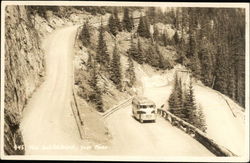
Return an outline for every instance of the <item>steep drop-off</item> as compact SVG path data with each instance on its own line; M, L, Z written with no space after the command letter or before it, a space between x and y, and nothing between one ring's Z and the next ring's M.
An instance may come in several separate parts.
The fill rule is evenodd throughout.
M44 56L42 51L40 47L40 41L38 33L34 27L30 19L27 8L24 6L6 6L5 11L5 47L4 60L5 64L4 89L5 93L4 106L4 117L5 121L4 128L4 150L5 154L10 155L17 155L24 154L25 151L22 138L21 132L19 128L20 120L24 106L26 105L28 99L39 85L42 81L44 74Z

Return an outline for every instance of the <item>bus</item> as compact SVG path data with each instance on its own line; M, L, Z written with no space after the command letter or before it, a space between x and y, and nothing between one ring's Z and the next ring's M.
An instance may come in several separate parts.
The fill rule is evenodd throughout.
M132 112L134 117L142 123L145 121L150 121L155 122L156 118L156 106L154 102L145 97L134 97L132 101Z

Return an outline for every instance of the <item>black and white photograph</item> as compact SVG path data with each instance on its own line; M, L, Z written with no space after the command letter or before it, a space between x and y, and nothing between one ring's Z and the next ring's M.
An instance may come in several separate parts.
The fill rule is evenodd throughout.
M3 1L1 5L1 141L1 159L50 160L149 161L249 161L249 3L197 3L149 2L79 1Z

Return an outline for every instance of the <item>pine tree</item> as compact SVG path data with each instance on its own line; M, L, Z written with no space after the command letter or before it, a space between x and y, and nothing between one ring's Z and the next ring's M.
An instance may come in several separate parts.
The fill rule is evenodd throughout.
M129 16L129 12L128 8L126 8L124 9L123 24L123 28L129 32L131 32L131 31L133 27L133 23L132 25L131 18Z
M151 25L155 24L156 14L156 8L154 7L149 7L147 11L147 15L149 19L150 24L153 24Z
M174 15L173 22L175 29L179 30L180 22L179 18L180 20L180 10L181 9L177 8ZM173 10L173 12L174 12L174 11Z
M228 74L227 65L227 60L221 46L219 47L218 48L217 59L216 61L215 76L214 89L219 91L224 94L227 94L227 72Z
M193 89L192 81L190 81L189 87L188 89L184 94L183 109L185 115L184 120L188 122L194 126L198 128L204 132L206 131L206 127L204 114L203 113L201 109L198 109L195 103L195 99Z
M173 114L179 117L180 118L184 118L182 107L183 106L182 93L182 88L180 84L182 82L178 80L177 73L175 76L175 81L173 89L168 101L169 105L169 111Z
M131 13L130 19L130 23L132 27L133 30L134 27L134 19L132 14Z
M148 23L148 19L145 15L144 20L144 22L145 26L144 24L145 30L145 32L144 37L147 38L151 38L150 29L150 24Z
M166 32L163 32L162 37L161 35L161 40L163 44L164 47L165 45L165 47L169 44L168 39Z
M141 15L139 20L139 24L137 30L138 35L142 37L144 37L145 29L145 24L144 24L142 15Z
M102 65L103 66L107 68L108 68L110 60L109 53L108 55L107 47L106 43L104 39L104 30L102 22L101 23L101 24L99 32L98 46L97 48L96 61Z
M175 46L177 46L178 45L180 41L177 31L176 31L173 37L173 41Z
M150 38L149 23L148 25L147 19L145 16L144 18L141 14L140 18L139 23L137 30L138 35L142 37L149 38Z
M199 54L201 57L201 74L202 78L201 79L203 83L207 86L211 86L212 85L213 75L213 65L214 67L212 60L212 56L211 52L208 48L204 47L202 47L201 51L200 49L200 54ZM204 40L202 45L207 45L207 44Z
M121 92L122 88L122 83L121 76L122 78L121 73L121 68L120 55L118 51L117 45L116 43L113 51L113 55L111 63L111 73L110 78L116 86L118 90L119 89Z
M157 43L156 43L155 47L156 53L158 60L158 66L157 67L161 69L164 69L165 65L164 64L164 58L161 53L159 47Z
M136 80L136 76L134 70L134 66L132 58L129 54L128 56L128 67L126 71L127 76L129 80L129 85L131 88L134 84Z
M181 103L181 107L183 108L183 97L184 99L183 94L182 82L181 78L176 80L178 81L176 82L178 82L176 90L177 90L177 93Z
M103 103L100 89L98 87L98 77L96 63L94 60L91 73L91 79L89 83L91 87L93 90L93 95L89 98L91 98L90 100L94 102L97 108L97 111L102 112L104 111L103 107Z
M196 115L197 113L196 127L200 129L201 131L206 132L207 129L206 124L205 117L201 109L200 108L198 109L197 107Z
M88 46L90 43L90 35L88 21L84 23L80 36L80 40L82 41L83 46Z
M144 60L143 50L141 46L140 40L138 38L137 47L133 40L133 38L131 35L131 43L130 47L127 52L132 58L134 60L138 63L141 64L143 64Z
M154 67L158 67L159 65L159 61L158 54L156 52L155 46L150 45L147 50L146 53L145 58L145 62Z
M130 55L135 61L135 59L137 55L137 48L135 43L134 42L133 36L131 35L130 43L130 47L127 52L129 56Z
M118 31L117 26L115 24L114 16L112 15L110 15L108 23L110 33L111 32L115 37L117 35Z
M192 82L190 82L189 88L184 94L185 99L183 103L183 106L186 114L185 121L189 122L190 124L195 125L196 115L196 109L194 97L193 90Z
M118 16L118 12L117 8L115 8L113 13L114 17L114 19L115 25L119 32L123 31L122 30L122 26Z
M93 63L92 56L91 54L88 55L87 65L87 69L89 72L92 68Z
M153 37L155 42L156 40L156 42L159 41L159 36L160 34L158 29L156 25L152 26L154 27Z
M139 38L138 37L137 48L137 56L136 54L137 61L139 64L143 64L144 62L144 53L143 55L144 52L141 46L141 43Z
M189 40L188 44L189 42L188 46L189 44L188 49L186 56L188 58L190 58L195 55L196 51L197 51L196 46L195 34L194 33L192 29L190 29L189 32Z

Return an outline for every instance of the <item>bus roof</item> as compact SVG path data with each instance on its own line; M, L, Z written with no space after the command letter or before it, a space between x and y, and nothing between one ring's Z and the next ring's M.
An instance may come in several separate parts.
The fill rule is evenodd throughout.
M140 105L144 104L147 105L155 105L155 103L151 100L146 97L138 96L133 98L133 102L134 102Z

